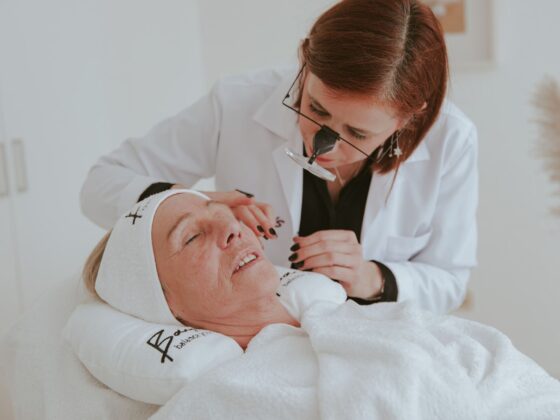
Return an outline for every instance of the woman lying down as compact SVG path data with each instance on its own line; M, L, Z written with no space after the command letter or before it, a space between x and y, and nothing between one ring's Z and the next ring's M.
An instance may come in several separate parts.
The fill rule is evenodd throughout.
M151 323L193 328L217 333L237 348L235 356L189 381L156 413L154 418L221 418L312 419L316 418L351 419L560 419L560 383L549 376L530 359L519 352L503 334L487 326L450 316L436 316L419 310L407 302L360 306L348 300L341 285L319 274L277 270L265 257L260 242L250 230L236 220L228 207L189 190L173 190L147 198L119 220L107 241L100 243L89 261L90 285L106 303L122 312ZM171 353L162 354L162 339L152 349L162 367L170 365Z

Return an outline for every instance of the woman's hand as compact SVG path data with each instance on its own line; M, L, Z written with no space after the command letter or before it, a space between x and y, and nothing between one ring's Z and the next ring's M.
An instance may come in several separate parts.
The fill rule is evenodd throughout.
M346 230L324 230L305 237L294 237L294 244L291 249L294 253L289 257L295 268L302 270L309 270L323 274L339 282L345 289L348 296L366 299L371 299L381 294L383 283L382 275L378 266L373 262L363 260L362 248L358 241L354 232Z
M217 192L213 191L199 191L208 196L211 200L219 202L229 206L236 217L253 231L256 236L268 239L277 238L276 231L274 230L275 216L272 208L269 204L261 202L257 202L250 194L237 191ZM175 184L172 188L186 188L179 184Z

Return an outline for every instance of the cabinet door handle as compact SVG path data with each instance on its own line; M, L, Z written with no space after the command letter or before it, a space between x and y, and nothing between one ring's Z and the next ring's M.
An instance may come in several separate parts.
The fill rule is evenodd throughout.
M14 160L14 166L16 188L19 193L26 192L28 188L27 173L25 161L25 156L23 140L19 138L12 140L12 149Z
M9 183L6 156L6 149L4 143L0 143L0 197L3 197L9 195Z

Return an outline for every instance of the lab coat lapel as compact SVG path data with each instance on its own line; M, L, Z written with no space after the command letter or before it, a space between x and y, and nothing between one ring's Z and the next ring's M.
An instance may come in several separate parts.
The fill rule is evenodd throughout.
M383 218L383 214L390 205L393 196L399 194L399 185L403 182L412 181L403 179L402 173L400 173L394 178L396 172L392 171L390 173L382 175L374 173L370 184L363 221L361 235L361 243L364 250L364 256L367 258L373 258L378 252L384 244L379 243L377 238L383 237L382 233L386 223ZM423 140L418 146L411 156L401 166L401 170L406 166L431 159L430 158L429 150Z
M377 229L381 230L382 226L379 226L382 219L382 214L385 210L386 206L386 202L393 178L394 172L382 175L373 173L370 185L363 219L361 235L361 242L364 252L364 257L370 258L374 255L381 244L378 244L375 238L379 236L374 234Z
M302 141L298 131L298 135L294 135L292 139L274 150L273 157L277 172L281 182L284 195L290 213L293 232L298 232L301 217L301 213L303 181L303 170L285 154L285 149L289 148L295 151L299 151L302 147Z
M278 86L257 111L254 115L254 120L284 140L278 147L273 150L273 160L281 183L286 205L290 213L293 232L297 232L299 228L302 199L303 177L302 169L293 162L284 152L288 147L295 151L300 152L302 148L302 139L297 120L297 116L293 111L282 105L282 101L298 71L293 69L285 73Z

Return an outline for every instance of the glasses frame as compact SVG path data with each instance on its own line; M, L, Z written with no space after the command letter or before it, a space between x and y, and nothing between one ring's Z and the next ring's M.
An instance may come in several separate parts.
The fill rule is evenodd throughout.
M290 97L293 87L300 78L305 68L305 64L300 70L281 103L296 113L301 116L317 125L323 133L323 137L335 137L334 141L328 150L316 152L315 149L313 152L315 156L310 159L314 160L316 156L332 150L336 141L341 140L365 156L370 160L375 153L375 149L370 155L349 141L345 139L336 131L331 128L326 124L322 124L290 105L286 102ZM314 140L314 150L316 145Z

